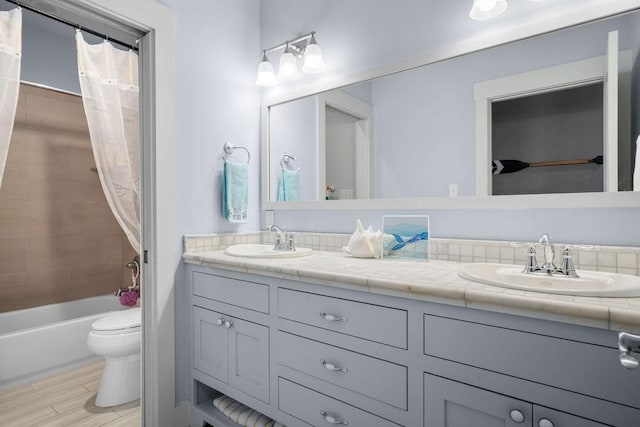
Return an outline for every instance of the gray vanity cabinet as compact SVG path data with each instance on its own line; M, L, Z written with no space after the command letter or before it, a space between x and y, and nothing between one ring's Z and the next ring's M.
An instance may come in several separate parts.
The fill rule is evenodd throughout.
M605 427L606 425L552 409L546 408L500 394L429 374L425 374L424 385L424 427L431 427L533 427Z
M388 296L318 284L191 266L193 397L192 425L230 425L212 406L211 400L223 393L291 427L330 425L408 427L520 427L640 427L640 371L628 371L619 365L616 331L430 302L414 298Z
M505 396L429 374L424 375L424 427L463 427L467 426L482 427L507 427L532 426L532 408L530 404Z
M264 402L269 403L269 328L261 325L195 306L194 311L194 368Z

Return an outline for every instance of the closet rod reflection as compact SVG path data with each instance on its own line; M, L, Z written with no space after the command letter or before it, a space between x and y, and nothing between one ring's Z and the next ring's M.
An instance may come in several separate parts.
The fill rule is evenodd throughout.
M37 14L82 31L93 35L124 47L137 51L139 49L136 47L131 45L112 38L108 36L69 21L63 19L33 7L24 4L20 1L16 0L5 0L6 2L11 3L23 9L28 10Z

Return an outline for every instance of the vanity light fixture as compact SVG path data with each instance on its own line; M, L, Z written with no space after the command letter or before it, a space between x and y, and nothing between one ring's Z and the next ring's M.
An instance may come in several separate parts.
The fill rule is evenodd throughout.
M273 66L266 55L266 51L264 51L262 60L259 65L258 72L256 84L260 86L274 86L277 82L274 72Z
M278 76L279 80L292 80L299 76L298 60L303 59L302 71L306 73L319 73L326 69L321 50L315 38L315 30L305 35L264 50L261 62L258 69L258 76L255 84L262 86L271 86L277 83L272 65L267 56L267 52L271 52L284 49L284 52L280 58Z
M493 18L501 14L506 10L508 5L506 0L474 0L472 8L469 14L470 18L476 20L483 20Z
M278 75L281 79L286 80L292 80L298 77L299 73L298 70L297 59L294 55L292 51L293 50L287 42L285 50L280 59L279 73Z

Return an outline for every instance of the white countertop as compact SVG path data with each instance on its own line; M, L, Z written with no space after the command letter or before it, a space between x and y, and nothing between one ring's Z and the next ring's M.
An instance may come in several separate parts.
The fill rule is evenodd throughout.
M640 298L611 298L567 296L515 290L480 284L459 277L457 272L462 263L447 261L430 260L429 262L391 259L358 259L339 252L314 251L312 255L298 258L266 259L228 256L221 250L198 252L185 252L183 258L186 263L291 280L340 287L378 294L395 296L505 313L640 334Z

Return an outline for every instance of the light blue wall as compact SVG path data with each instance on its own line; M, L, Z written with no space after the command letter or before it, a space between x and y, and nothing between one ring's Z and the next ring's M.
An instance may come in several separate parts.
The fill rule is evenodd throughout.
M316 181L317 171L316 151L317 139L317 97L306 97L272 107L270 113L270 149L271 155L269 159L270 169L270 178L271 200L277 200L279 186L281 174L281 156L286 153L296 157L296 161L290 160L288 168L299 169L300 187L300 201L317 200L317 185Z
M545 2L515 2L501 18L487 22L475 22L466 18L470 2L428 1L407 0L399 2L390 2L383 0L355 0L347 2L319 2L312 0L270 0L262 3L261 18L261 37L262 49L315 29L328 65L327 78L345 76L357 71L376 68L395 62L410 55L427 52L446 40L463 40L474 36L523 24L542 17ZM398 214L431 214L432 236L439 237L514 240L534 240L543 232L549 232L556 241L640 246L640 209L599 208L589 209L478 210L430 210L426 204L424 209L392 212ZM364 223L379 224L385 211L276 211L276 222L293 230L308 231L353 232L356 218L362 218ZM558 2L554 7L554 13L563 8L577 8L576 2ZM275 89L273 93L284 93L297 87L292 85ZM598 3L596 1L584 1L579 6ZM309 84L304 79L299 85Z
M220 0L165 0L164 3L173 9L176 18L175 63L176 85L175 112L176 126L177 222L178 240L183 234L250 231L258 229L260 211L259 200L260 153L259 146L259 92L254 82L259 58L259 0L230 1ZM249 222L242 225L232 225L222 219L220 204L220 176L223 164L221 157L225 140L248 147L252 156L249 171L250 186L249 199ZM189 387L188 335L191 329L191 320L187 317L188 291L182 264L175 276L175 358L176 402L187 400ZM244 151L236 156L244 160Z
M259 224L259 186L260 160L259 133L260 107L255 77L259 55L259 4L257 0L244 0L240 2L216 0L164 1L175 11L177 31L176 46L176 143L178 222L179 233L241 232L257 229ZM249 216L247 224L233 225L222 219L221 210L221 181L223 145L227 141L247 147L252 155L249 171ZM246 159L244 151L239 151L237 157L241 162Z

